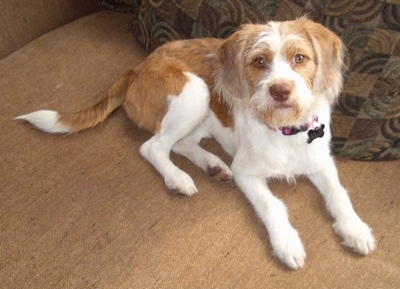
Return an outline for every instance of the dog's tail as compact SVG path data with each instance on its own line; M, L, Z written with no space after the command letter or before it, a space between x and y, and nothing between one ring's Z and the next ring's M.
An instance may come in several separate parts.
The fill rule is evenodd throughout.
M136 75L135 71L129 70L117 81L112 86L102 100L92 107L77 112L69 113L60 113L56 111L48 110L40 110L24 115L15 118L27 121L39 129L49 133L73 133L93 127L103 122L115 109L122 105L129 87Z

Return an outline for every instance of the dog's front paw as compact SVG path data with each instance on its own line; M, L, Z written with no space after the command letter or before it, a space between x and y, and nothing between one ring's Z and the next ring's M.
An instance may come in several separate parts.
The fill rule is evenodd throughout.
M360 254L366 255L374 251L375 247L375 240L372 234L371 230L367 224L358 219L353 220L348 220L340 222L336 222L333 226L335 232L343 238L343 244L351 248L356 252Z
M222 163L224 165L218 166L220 165L212 166L213 167L209 166L207 167L207 171L208 175L209 175L216 178L217 180L222 181L229 181L233 178L233 174L230 169L226 165Z
M306 254L301 241L296 230L292 229L291 228L290 232L284 234L280 234L280 236L276 238L271 239L272 245L274 252L277 258L293 270L297 270L303 267L305 263Z
M197 189L192 178L186 173L180 170L178 170L175 172L165 177L165 183L167 187L171 190L176 191L182 194L190 196L196 193Z

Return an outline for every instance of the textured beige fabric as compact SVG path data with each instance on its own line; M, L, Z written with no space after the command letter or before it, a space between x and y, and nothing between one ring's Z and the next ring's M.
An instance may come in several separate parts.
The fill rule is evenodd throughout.
M37 0L33 1L19 0L0 0L0 22L1 26L0 37L0 59L11 53L31 41L49 31L61 25L100 9L99 0Z
M21 122L14 121L12 117L38 109L74 110L95 103L119 75L128 68L136 66L146 55L126 30L130 16L109 12L99 12L52 31L0 61L0 279L1 288L35 289L88 288L320 288L397 288L400 280L400 217L399 176L400 162L366 163L338 160L338 167L343 184L348 188L356 210L373 228L378 242L378 250L369 257L359 257L343 247L331 227L332 223L316 190L303 178L294 185L274 180L270 187L287 205L292 223L298 229L308 255L305 268L296 272L288 270L271 255L267 234L248 203L232 183L220 183L209 177L185 159L173 155L174 161L194 178L200 191L195 197L184 197L168 192L156 171L139 156L138 147L150 136L146 132L136 129L119 109L105 123L95 129L69 136L44 134ZM207 148L227 158L213 141L208 140L203 143Z

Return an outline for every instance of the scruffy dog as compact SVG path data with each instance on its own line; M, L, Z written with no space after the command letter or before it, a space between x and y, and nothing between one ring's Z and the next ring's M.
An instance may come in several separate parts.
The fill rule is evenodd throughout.
M326 28L305 18L300 18L293 21L268 23L263 25L244 25L227 39L198 39L170 42L157 49L134 71L129 71L113 85L104 98L96 106L74 113L60 113L43 109L17 118L28 121L40 129L52 133L72 133L95 126L105 120L112 111L122 105L130 119L139 127L155 134L139 148L141 155L153 165L163 178L167 187L187 195L196 193L197 189L191 177L176 166L170 159L171 151L186 157L209 174L220 180L234 179L239 188L245 194L268 231L272 248L276 256L291 269L303 268L306 255L297 232L290 224L284 204L271 193L266 180L273 178L293 179L297 175L306 175L317 188L325 199L327 208L334 220L333 228L343 239L344 244L360 254L367 254L375 249L375 241L370 229L359 217L354 210L347 193L340 183L335 165L330 153L330 110L342 87L342 74L344 47L339 38ZM233 158L231 169L218 157L199 146L200 139L213 136Z

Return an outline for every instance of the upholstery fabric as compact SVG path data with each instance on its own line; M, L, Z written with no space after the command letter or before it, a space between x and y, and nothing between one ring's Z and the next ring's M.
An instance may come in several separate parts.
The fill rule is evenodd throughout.
M101 5L103 8L120 12L130 12L135 13L139 7L140 5L141 0L101 0Z
M0 0L0 21L1 25L0 38L0 59L10 54L40 36L60 26L83 16L94 12L100 10L98 0L88 0L84 1L78 0L38 0L34 1L18 0L11 1L7 0Z
M237 0L222 1L208 0L197 1L189 0L163 1L154 1L142 0L140 11L132 26L132 31L148 52L171 40L199 37L226 37L242 23L260 23L270 20L289 20L305 14L312 19L325 25L340 36L348 49L348 70L345 76L344 88L340 99L334 110L332 127L333 135L332 145L333 152L341 156L358 160L391 160L400 158L400 4L392 0L383 1L367 0L360 1L346 0L335 1L327 0L295 0L291 1Z

